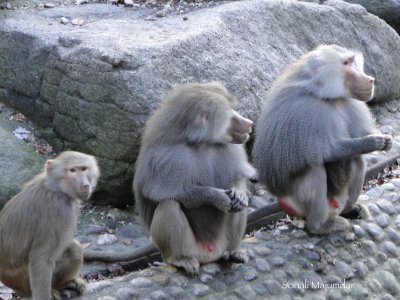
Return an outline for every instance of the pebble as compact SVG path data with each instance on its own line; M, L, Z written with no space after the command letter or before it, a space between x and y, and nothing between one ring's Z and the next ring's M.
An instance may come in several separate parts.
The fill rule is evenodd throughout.
M162 300L167 299L169 298L167 294L163 291L158 290L153 292L150 295L150 299L157 300Z
M397 187L398 188L400 188L400 178L395 178L391 180L391 183Z
M303 238L307 236L307 233L303 230L296 230L296 229L292 231L290 235L295 238Z
M138 296L140 294L134 289L124 287L119 289L118 289L116 293L116 299L121 300L129 300Z
M166 13L163 11L159 11L156 13L156 17L158 18L162 18L166 17Z
M344 262L340 261L337 261L335 264L335 268L337 275L343 279L347 279L346 280L350 279L354 277L354 274L349 266L349 265Z
M50 3L45 3L44 6L44 8L53 8L56 6L54 4Z
M299 268L291 264L287 267L287 272L288 276L290 276L292 278L297 278L297 276L298 276L300 272Z
M138 278L132 279L130 282L131 285L136 288L142 288L151 286L153 282L151 281L153 280L146 278L140 277Z
M384 233L380 227L373 223L365 223L364 222L363 227L375 240L380 241L384 238Z
M342 283L342 279L341 278L337 276L332 274L328 274L326 278L326 282L330 284L337 284Z
M361 249L365 250L367 254L368 254L372 255L376 253L377 249L377 247L373 241L369 240L366 240L362 241L360 245L361 245Z
M374 274L374 278L378 280L381 283L382 287L392 295L398 295L400 292L400 286L397 279L390 273L386 271L379 271Z
M172 297L176 299L177 298L182 298L184 296L185 292L185 291L182 287L176 286L168 286L166 290Z
M353 225L353 230L356 236L360 238L365 236L366 234L365 230L364 229L363 230L361 226L357 225Z
M381 292L382 288L382 286L379 281L378 281L375 279L370 279L366 281L365 286L369 288L373 293L377 293Z
M257 254L261 256L265 256L271 254L271 250L267 247L263 246L256 246L255 245L254 250Z
M220 272L220 265L216 263L208 263L210 264L206 264L201 267L203 271L209 274L213 275L219 272Z
M385 294L385 296L384 294L380 300L396 300L394 297L388 294Z
M384 191L381 187L377 186L378 187L375 187L368 191L366 194L367 195L370 197L375 198L379 198L383 195Z
M302 279L302 282L307 281L308 283L307 289L308 288L309 289L315 290L319 288L317 287L324 283L324 281L322 279L316 272L312 271L305 271L300 274L300 278Z
M398 277L400 276L400 261L397 259L391 259L388 263L391 269L393 274Z
M393 258L398 257L399 253L397 246L392 242L390 241L383 241L381 245L382 249L388 256L393 257Z
M63 17L60 19L60 23L64 25L68 24L69 20L67 19L69 18Z
M285 259L279 256L274 256L276 257L272 257L270 261L273 266L276 267L280 267L284 265L285 265L286 261Z
M387 200L383 199L380 199L377 203L377 204L381 209L382 210L390 215L391 215L397 212L393 204Z
M269 292L273 295L277 295L282 293L282 284L275 280L267 280L265 283L265 285Z
M386 191L395 191L395 187L393 183L385 183L380 186L380 187Z
M259 295L264 295L267 291L267 290L266 286L261 283L257 283L252 285L252 289Z
M89 293L98 292L103 289L107 287L109 287L113 285L112 281L104 280L102 281L98 281L89 283L86 287L86 292Z
M370 295L370 294L366 288L364 288L361 284L355 283L357 284L352 284L351 293L350 291L351 299L359 300L363 300L369 297Z
M134 5L134 4L133 0L124 0L124 6L127 7L133 7Z
M206 284L211 282L213 279L214 278L210 275L208 274L201 274L199 280L200 278L200 281Z
M245 267L244 275L244 279L247 281L252 281L258 278L257 270L252 267Z
M362 262L358 261L354 266L354 271L357 276L362 279L364 279L367 275L369 271L368 267Z
M347 242L351 242L355 240L356 238L355 233L351 232L347 232L345 235L345 239Z
M330 290L327 295L326 299L329 300L342 300L343 298L343 297L339 291L334 290Z
M242 299L254 299L257 295L255 291L249 286L240 286L242 287L237 287L234 291L234 293L240 297Z
M95 234L97 235L105 231L106 229L105 227L98 225L92 224L88 224L84 226L83 225L80 229L79 227L79 232L83 235L88 235Z
M376 204L370 203L367 204L368 209L370 212L371 213L374 215L376 215L380 213L380 209L379 208Z
M258 271L263 272L269 272L271 271L271 267L266 260L265 260L261 258L256 258L255 261L255 265Z
M384 228L385 228L390 225L390 221L391 221L389 216L386 214L383 214L379 215L376 219L377 224L381 227Z
M118 239L114 234L100 234L97 240L97 244L100 245L110 245L115 243L119 240Z
M365 261L365 263L371 271L375 269L376 268L378 264L374 258L372 257L367 257Z

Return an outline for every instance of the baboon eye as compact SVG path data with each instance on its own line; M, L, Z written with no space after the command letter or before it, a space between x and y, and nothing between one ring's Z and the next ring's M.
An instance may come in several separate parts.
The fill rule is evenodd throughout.
M71 168L70 171L71 172L73 173L77 171L76 170L75 168Z
M347 60L343 62L344 65L348 65L349 63L349 61Z
M81 167L81 171L86 171L87 169L87 167Z

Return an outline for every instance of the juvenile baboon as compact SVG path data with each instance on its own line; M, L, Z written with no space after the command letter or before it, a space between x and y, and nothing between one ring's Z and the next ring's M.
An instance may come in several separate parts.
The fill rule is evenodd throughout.
M353 51L334 45L321 45L288 67L273 84L264 105L257 124L255 143L253 150L254 164L259 173L259 180L267 186L270 191L278 197L282 209L291 215L306 218L306 225L310 233L325 234L334 231L343 231L349 228L349 222L341 216L369 218L368 208L356 203L362 186L365 170L365 165L362 154L377 150L390 150L393 141L390 136L376 133L373 119L366 104L374 95L374 79L363 72L363 57L361 53Z
M97 163L94 157L79 152L65 151L54 159L47 160L44 171L25 184L20 192L8 201L0 213L0 280L7 286L13 289L19 297L31 297L35 300L61 299L60 289L71 289L81 295L85 288L85 282L78 276L83 260L83 250L79 242L73 239L76 230L79 213L79 199L86 200L90 197L96 185L99 174Z
M152 239L159 249L165 262L182 268L190 274L198 273L200 263L206 263L223 258L242 263L248 259L245 253L237 249L245 232L248 201L246 183L247 179L255 176L255 171L248 162L243 145L247 140L253 123L233 110L235 99L221 83L213 82L203 84L196 83L186 84L174 89L166 100L155 112L147 122L144 132L140 152L137 160L133 185L137 209L150 233Z

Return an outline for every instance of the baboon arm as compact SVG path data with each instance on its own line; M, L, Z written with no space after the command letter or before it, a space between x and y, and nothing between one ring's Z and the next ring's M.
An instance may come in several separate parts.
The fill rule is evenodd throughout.
M324 162L332 162L336 161L349 159L356 156L366 153L371 152L378 149L374 144L374 135L368 135L368 136L357 138L348 138L337 140L332 146L331 150L327 156L324 160Z

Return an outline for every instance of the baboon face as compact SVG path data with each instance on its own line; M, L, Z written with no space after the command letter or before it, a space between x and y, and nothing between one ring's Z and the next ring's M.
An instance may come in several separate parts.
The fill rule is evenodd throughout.
M228 135L230 136L231 140L230 142L234 144L242 144L246 142L249 138L249 134L251 133L252 129L253 122L250 120L242 116L237 112L234 110L232 110L232 114L230 122L230 126L228 130Z
M344 79L346 88L348 93L351 98L362 101L368 101L372 99L374 92L374 78L365 74L363 70L362 65L357 64L356 60L354 55L346 58L342 58L342 66L345 74Z

